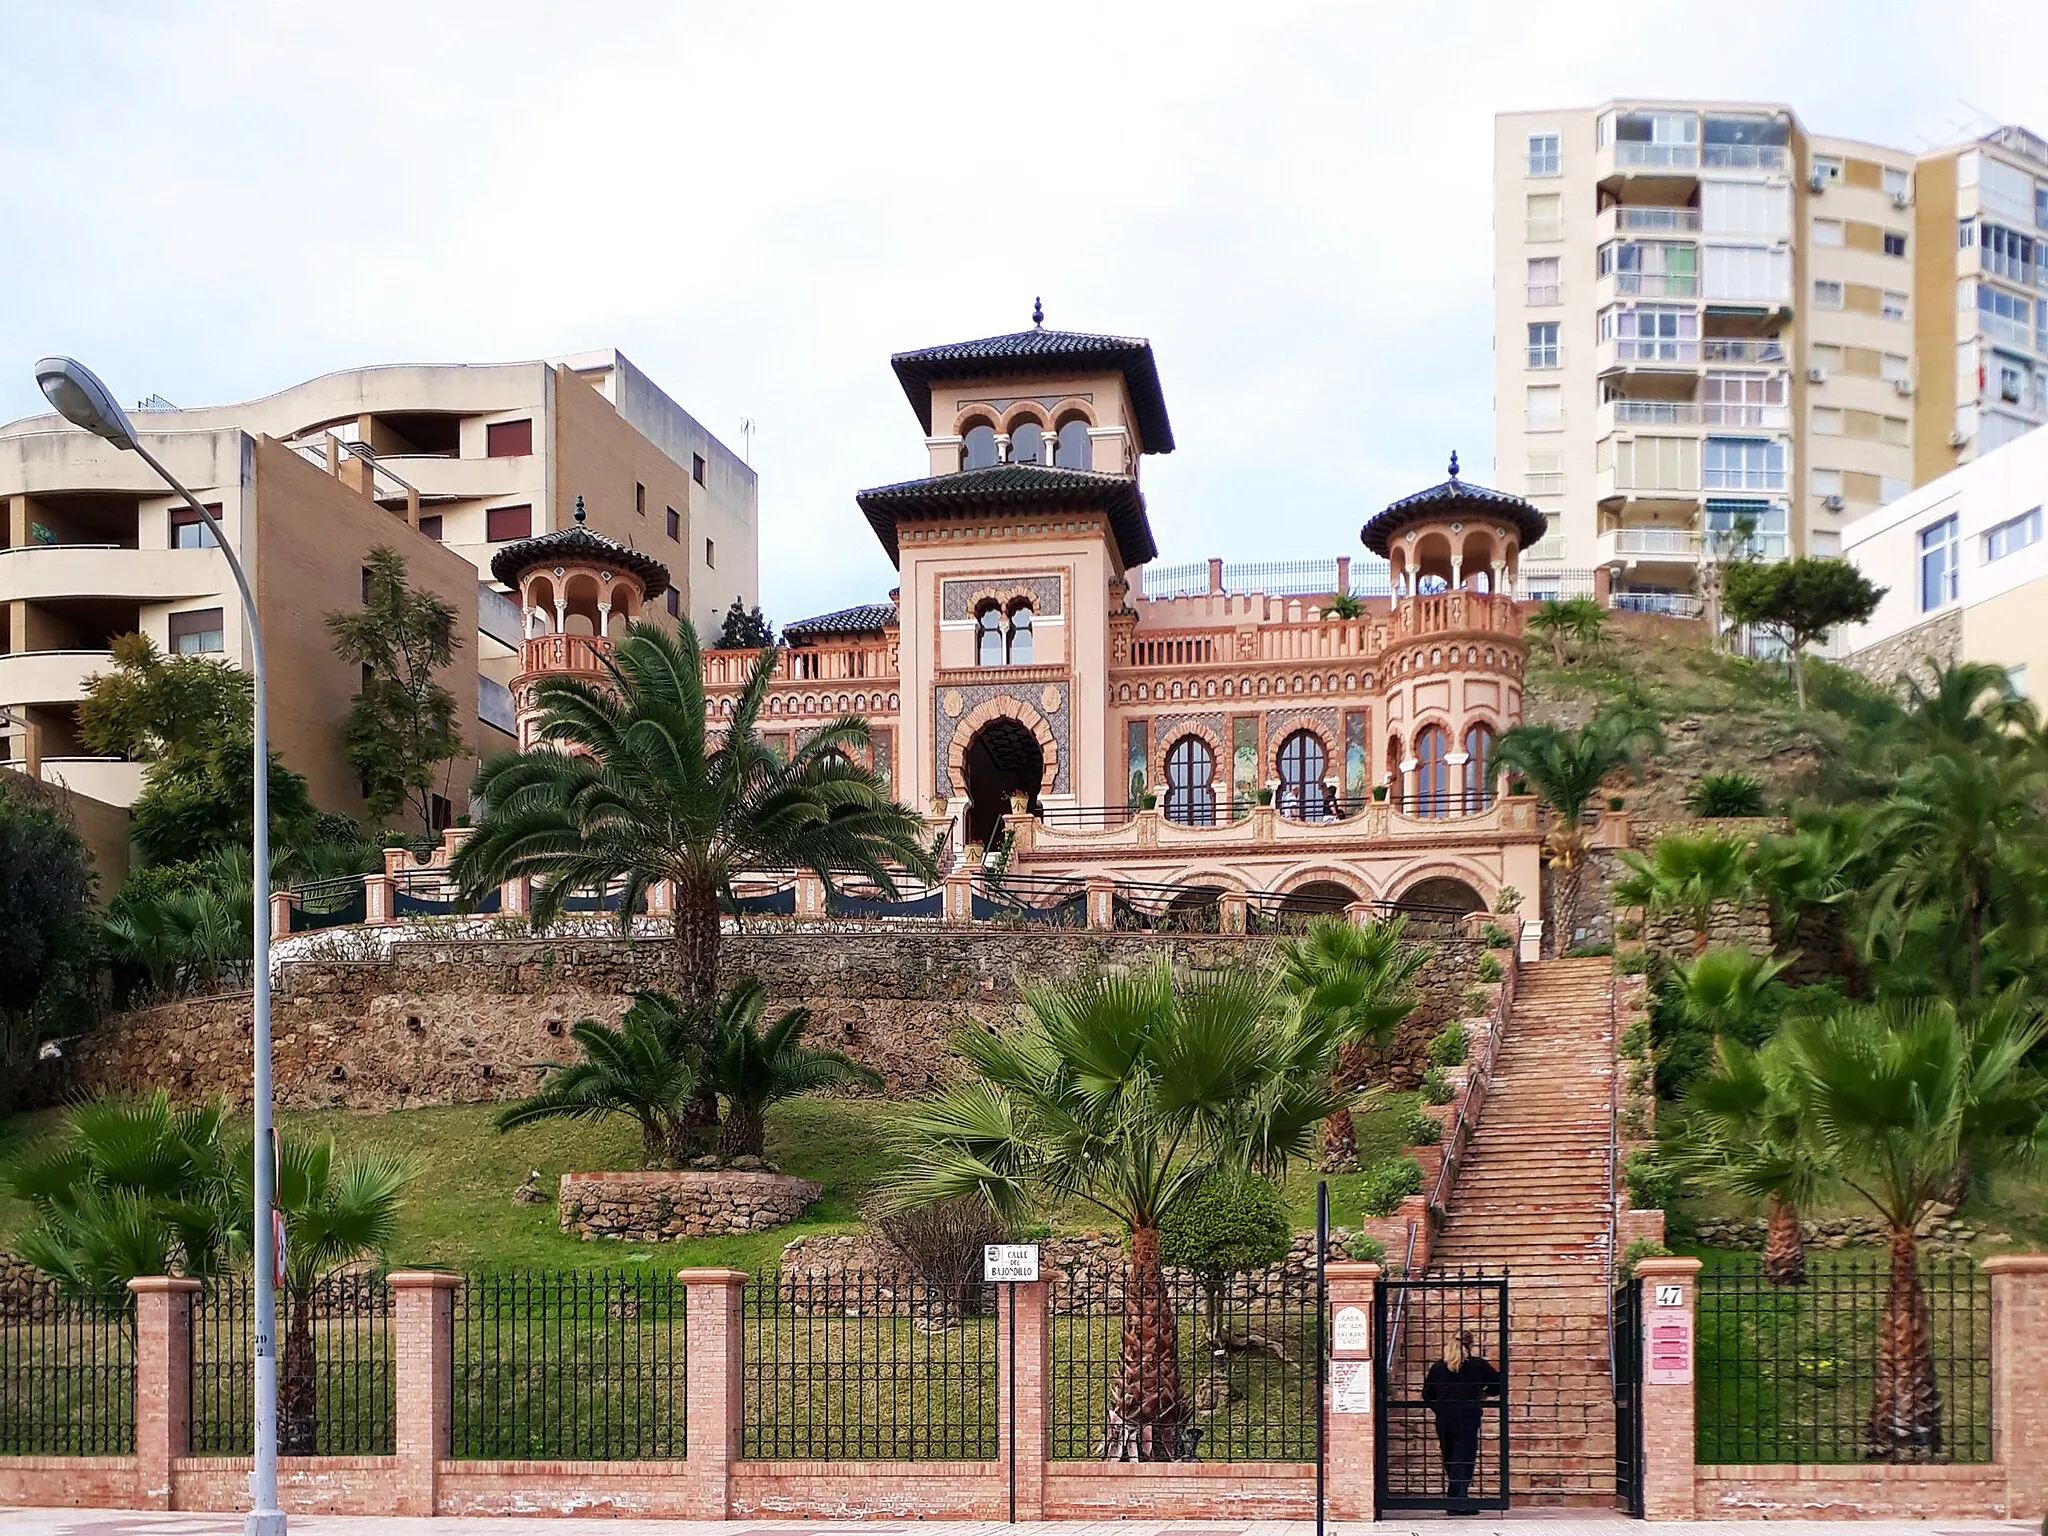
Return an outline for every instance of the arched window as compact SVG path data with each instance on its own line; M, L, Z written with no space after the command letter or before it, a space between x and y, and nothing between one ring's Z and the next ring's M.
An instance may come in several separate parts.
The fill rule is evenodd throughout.
M977 665L984 667L999 667L1005 665L1005 637L1001 610L992 604L982 610L978 619L978 640Z
M984 422L972 427L965 433L963 443L963 469L972 470L993 467L998 461L996 434L993 427Z
M1464 738L1464 749L1468 758L1465 768L1465 788L1464 801L1467 814L1475 814L1487 808L1493 800L1494 758L1494 731L1485 723L1476 723L1467 728Z
M1033 658L1033 611L1028 604L1020 604L1011 612L1008 651L1009 665L1020 666L1030 665Z
M1092 470L1092 443L1087 422L1079 417L1068 421L1059 428L1057 435L1057 464L1063 468Z
M1215 798L1213 786L1215 767L1214 755L1207 743L1199 737L1187 736L1176 742L1169 751L1166 762L1167 792L1164 810L1167 819L1185 825L1212 825L1215 820Z
M1326 813L1324 779L1327 767L1327 753L1320 739L1309 731L1303 730L1289 735L1280 746L1278 761L1280 784L1278 803L1282 815L1301 820L1322 819Z
M1416 739L1415 754L1417 761L1417 815L1439 817L1449 814L1448 735L1442 727L1433 725L1423 730Z
M1044 462L1043 430L1034 422L1026 421L1016 424L1011 434L1011 462L1020 464L1029 463L1035 464Z

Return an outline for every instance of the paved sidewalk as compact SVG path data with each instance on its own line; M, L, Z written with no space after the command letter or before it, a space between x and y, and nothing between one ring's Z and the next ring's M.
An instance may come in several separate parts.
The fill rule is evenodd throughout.
M435 1518L292 1516L292 1536L621 1536L646 1529L648 1536L958 1536L1003 1536L1021 1529L1000 1523L929 1521L691 1521L493 1517ZM2029 1521L1798 1521L1705 1521L1647 1524L1591 1512L1533 1511L1511 1516L1392 1518L1378 1524L1332 1523L1326 1528L1338 1536L1452 1536L1485 1536L1505 1528L1527 1536L1584 1536L1791 1536L2039 1536L2040 1527ZM240 1516L95 1509L0 1509L0 1536L240 1536ZM1209 1522L1126 1520L1110 1522L1060 1521L1022 1525L1030 1536L1314 1536L1312 1521Z

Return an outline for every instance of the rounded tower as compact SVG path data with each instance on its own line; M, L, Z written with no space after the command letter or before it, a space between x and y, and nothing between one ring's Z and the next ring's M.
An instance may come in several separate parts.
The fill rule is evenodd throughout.
M522 652L520 669L512 684L518 748L524 752L534 747L537 722L533 699L535 683L544 676L573 676L601 683L609 678L604 665L619 634L671 585L668 569L661 561L586 528L584 501L577 497L572 525L501 548L491 562L491 575L514 592L521 609Z
M1543 513L1519 497L1461 480L1456 453L1451 454L1448 480L1396 501L1370 520L1360 533L1367 550L1388 559L1394 613L1383 663L1386 726L1382 760L1389 799L1411 817L1474 814L1492 804L1497 787L1492 748L1500 733L1520 723L1526 647L1516 591L1521 552L1548 530Z

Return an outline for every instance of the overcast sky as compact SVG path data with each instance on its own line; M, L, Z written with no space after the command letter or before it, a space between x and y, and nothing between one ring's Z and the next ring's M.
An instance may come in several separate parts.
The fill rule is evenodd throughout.
M336 368L393 361L499 361L616 345L736 450L749 417L761 487L763 600L777 622L885 594L893 573L850 499L856 489L926 472L920 431L886 364L892 350L1022 329L1041 294L1049 326L1151 337L1180 448L1143 471L1164 561L1346 553L1377 506L1437 477L1454 446L1474 476L1490 463L1490 123L1495 112L1644 94L1790 101L1811 130L1925 147L2004 118L2048 131L2048 24L2040 7L1957 4L1435 5L1257 3L1057 6L478 4L0 3L0 421L42 409L28 366L51 350L84 357L128 400L156 392L183 406L239 401Z

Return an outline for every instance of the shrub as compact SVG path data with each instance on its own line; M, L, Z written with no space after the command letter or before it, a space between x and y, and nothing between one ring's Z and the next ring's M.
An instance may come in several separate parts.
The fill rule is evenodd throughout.
M1468 1041L1462 1022L1454 1020L1435 1036L1428 1045L1427 1057L1433 1067L1444 1069L1463 1064L1468 1052Z
M1611 956L1615 947L1610 940L1573 946L1566 951L1565 958L1593 958Z
M1383 1159L1368 1166L1359 1176L1361 1206L1367 1216L1382 1217L1392 1213L1406 1196L1421 1193L1423 1185L1422 1168L1412 1157L1401 1155Z
M1347 1234L1344 1245L1349 1259L1354 1262L1364 1262L1383 1263L1386 1257L1386 1249L1382 1242L1368 1233Z
M1629 1243L1621 1255L1620 1266L1624 1274L1632 1278L1638 1263L1643 1259L1673 1257L1672 1250L1660 1243L1644 1238L1639 1238Z
M1751 818L1765 814L1764 787L1760 780L1745 772L1705 773L1688 791L1684 804L1694 815L1705 818Z
M1634 940L1640 938L1642 933L1642 924L1634 919L1623 919L1614 923L1614 935L1619 940Z
M1519 911L1523 899L1517 887L1510 885L1503 885L1496 898L1493 909L1496 915L1511 915ZM1515 790L1514 793L1521 794L1523 790Z
M1482 1017L1488 1014L1494 1000L1484 986L1473 986L1465 989L1461 996L1462 1009L1467 1015Z
M1442 1123L1435 1118L1424 1113L1419 1104L1413 1108L1404 1137L1405 1144L1411 1146L1432 1146L1440 1143L1444 1135Z
M1607 801L1607 808L1614 812L1622 812L1625 808L1625 797L1620 795L1610 795Z
M1676 1172L1662 1164L1654 1154L1646 1150L1639 1150L1630 1154L1624 1163L1624 1183L1632 1206L1638 1210L1665 1209L1676 1203L1679 1192L1679 1178Z
M1432 1105L1442 1105L1451 1102L1454 1095L1443 1068L1432 1067L1424 1075L1421 1086L1422 1095L1426 1102Z
M1477 979L1482 983L1492 983L1501 981L1504 975L1504 967L1497 955L1487 952L1480 955L1476 968Z
M1635 947L1620 952L1617 957L1617 970L1621 975L1634 976L1646 974L1649 968L1649 957L1645 948Z
M1631 1061L1647 1061L1651 1043L1651 1028L1649 1018L1640 1016L1623 1031L1619 1043L1622 1054Z
M1160 1249L1163 1263L1192 1270L1211 1281L1281 1262L1288 1254L1292 1233L1287 1208L1273 1185L1262 1178L1211 1172L1188 1197L1175 1205L1160 1225Z
M1489 922L1481 930L1482 941L1490 949L1505 949L1512 947L1512 938L1506 929L1497 924Z
M970 1287L981 1278L984 1245L1005 1241L1004 1226L979 1197L957 1197L899 1211L875 1210L868 1219L879 1235L902 1256L913 1272L936 1288Z

